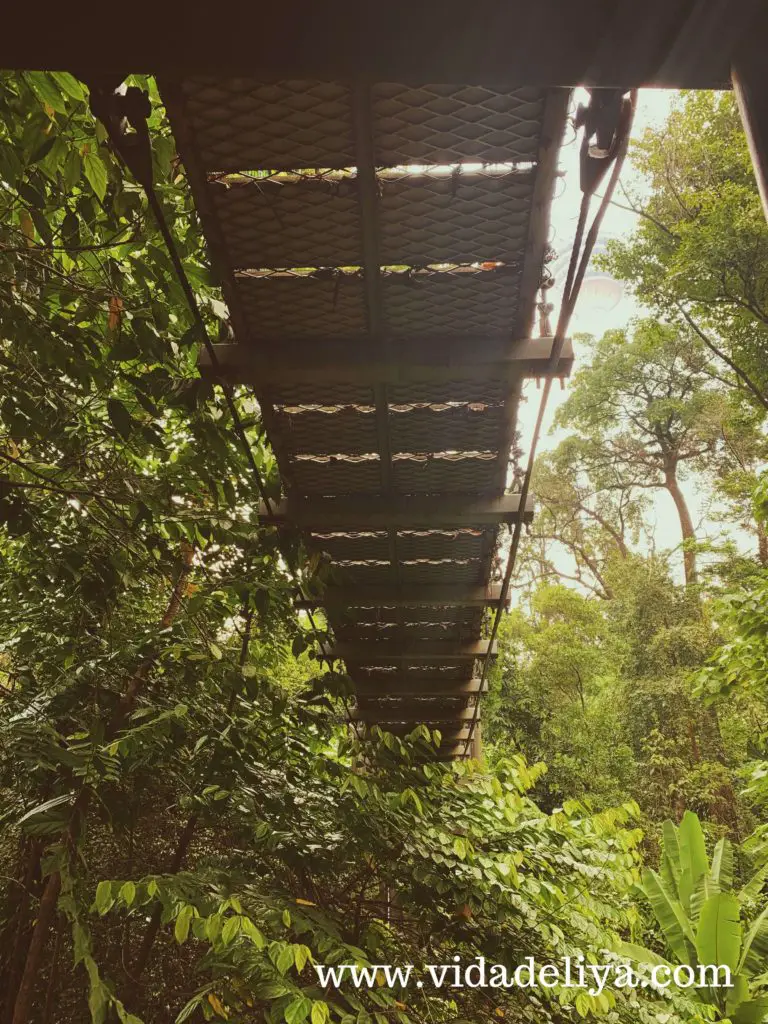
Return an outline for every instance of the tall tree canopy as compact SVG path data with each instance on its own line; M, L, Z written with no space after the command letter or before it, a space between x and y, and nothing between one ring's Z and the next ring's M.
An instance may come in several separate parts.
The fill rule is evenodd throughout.
M650 319L635 323L631 336L623 330L608 331L593 347L590 365L576 373L570 396L558 412L558 425L576 428L589 446L581 450L593 474L614 474L621 483L613 486L633 489L662 488L668 492L678 515L683 542L686 581L696 582L695 527L680 481L689 468L702 467L715 450L726 409L723 396L710 386L705 348L693 332L666 326Z
M631 150L632 161L640 173L646 190L637 197L628 196L631 205L640 215L637 231L629 240L611 241L606 266L617 276L631 283L644 303L659 310L668 320L688 327L717 359L711 371L763 409L768 408L768 233L735 100L731 93L687 93L661 128L648 129Z

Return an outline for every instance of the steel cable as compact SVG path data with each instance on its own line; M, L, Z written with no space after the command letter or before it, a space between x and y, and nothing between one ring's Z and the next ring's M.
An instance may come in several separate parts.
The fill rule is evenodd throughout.
M632 90L629 97L630 109L617 145L611 174L600 204L582 246L582 241L591 202L594 192L594 186L583 193L558 321L547 368L547 373L533 432L519 500L520 513L515 524L498 603L494 616L487 651L484 657L479 691L482 695L503 610L506 603L520 545L525 509L534 467L534 462L554 377L557 371L567 331L599 231L619 178L627 151L636 104L636 90ZM480 701L478 696L462 756L466 757L473 739L479 715Z

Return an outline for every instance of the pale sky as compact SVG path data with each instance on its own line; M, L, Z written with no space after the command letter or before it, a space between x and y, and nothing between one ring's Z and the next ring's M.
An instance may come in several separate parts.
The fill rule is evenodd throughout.
M558 268L556 286L550 299L555 304L551 320L554 329L559 309L558 287L562 287L573 240L581 197L579 186L578 159L579 148L572 129L568 128L560 159L560 168L565 174L556 185L551 217L551 244L565 265ZM584 332L599 336L607 329L625 327L632 318L646 312L625 289L616 305L607 309L617 300L597 292L594 279L591 286L588 272L569 330L569 335ZM671 498L665 491L651 492L655 497L650 517L657 549L674 549L681 543L679 521ZM674 90L647 89L640 91L632 136L639 137L646 128L663 124L677 94ZM708 495L691 480L682 484L698 534L713 539L724 532L720 523L706 522L704 505ZM604 216L600 240L629 237L635 229L636 215L611 205ZM563 391L557 383L552 389L538 452L554 449L566 433L551 431L555 411L568 396L568 383ZM524 395L529 399L520 405L521 446L526 453L537 411L540 394L533 380L525 385ZM627 161L621 178L636 191L643 184ZM586 102L588 94L578 89L574 102ZM676 557L674 561L679 577L682 581L682 557ZM744 534L740 539L745 547L751 548L755 542ZM576 366L579 366L579 348L575 346ZM615 198L624 201L618 188ZM599 201L593 200L593 212Z

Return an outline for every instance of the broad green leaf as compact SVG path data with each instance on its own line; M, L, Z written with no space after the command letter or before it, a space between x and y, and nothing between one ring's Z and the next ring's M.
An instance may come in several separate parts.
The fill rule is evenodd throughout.
M273 1000L278 999L290 991L286 984L281 981L274 981L265 983L256 987L254 994L260 999L265 1000Z
M91 982L88 997L88 1006L90 1011L92 1024L103 1024L106 1019L106 1012L110 1002L110 998L109 991L101 980L99 979Z
M293 947L294 961L298 972L301 973L304 967L311 956L311 952L308 947L302 944L294 944Z
M738 901L735 895L728 893L719 893L705 902L701 908L696 936L696 950L699 964L727 965L735 974L739 959L742 931L739 918L740 910Z
M233 941L241 929L241 919L239 915L231 915L225 922L221 932L221 940L226 945Z
M287 1024L301 1024L307 1017L310 1013L312 1008L312 1001L305 996L298 996L285 1006L284 1017Z
M680 851L676 827L673 822L667 819L662 825L663 839L663 850L660 868L661 876L670 893L679 896L679 883L681 872Z
M717 843L713 852L711 875L722 892L732 888L734 867L733 847L728 837L722 837Z
M690 874L692 885L704 873L708 872L709 868L704 837L698 817L695 813L686 810L678 830L678 837L680 852L680 859L683 870L688 869Z
M687 810L678 829L678 838L680 849L681 874L678 889L680 903L687 914L690 909L690 897L697 882L701 875L709 873L709 863L707 858L704 838L698 816Z
M40 100L45 103L55 111L64 114L68 111L60 89L50 73L42 71L27 71L24 76Z
M703 903L720 891L720 887L715 881L710 873L702 874L695 884L690 895L690 917L691 921L694 926L698 920Z
M297 658L307 649L307 643L302 633L298 633L294 638L292 642L292 655Z
M742 972L731 978L732 985L726 996L726 1013L729 1017L734 1012L739 1005L749 999L749 985L748 980Z
M768 997L759 997L761 998L749 999L741 1002L731 1014L731 1018L732 1024L763 1024L768 1018Z
M185 905L179 913L176 919L174 930L174 935L177 943L182 944L185 942L188 936L194 912L192 905Z
M73 100L81 102L85 100L86 96L84 88L81 84L74 76L67 72L59 71L54 71L49 73L61 90Z
M115 428L123 439L127 439L130 435L134 424L132 416L124 404L118 399L110 398L107 403L107 409L110 420Z
M119 889L119 898L121 898L127 906L131 907L136 895L136 886L132 881L128 881Z
M576 996L574 1003L578 1015L582 1018L586 1018L592 1011L592 1003L590 997L585 992L581 991Z
M616 951L622 956L636 963L643 964L672 966L669 961L643 946L626 942L619 942L616 947Z
M738 893L739 902L750 902L756 899L762 890L768 878L768 860L766 863L756 871Z
M657 873L648 869L643 876L642 888L651 905L653 911L672 952L681 962L692 964L695 959L695 939L690 925L679 902L671 898Z
M761 913L751 924L744 938L738 969L739 974L746 968L750 969L752 973L761 973L765 970L768 963L768 906L766 906Z
M205 935L208 941L213 945L220 935L222 928L222 918L220 914L216 913L209 915L206 921L205 931Z
M329 1009L327 1004L323 1001L315 1000L312 1005L311 1016L311 1024L325 1024L329 1018Z
M95 898L95 906L99 913L103 915L113 904L112 893L112 886L110 881L106 880L102 880L97 887Z
M294 954L291 946L287 945L281 950L276 959L276 966L279 972L284 975L294 964Z
M81 155L74 149L69 149L63 165L63 175L65 187L70 190L75 186L80 179L82 168Z
M108 179L107 170L105 165L100 156L89 148L82 153L82 165L86 178L100 201L103 201L105 197Z
M29 160L29 164L33 165L43 160L53 147L57 137L51 135L44 139L38 149L34 151Z
M250 939L258 949L265 949L266 941L262 933L248 917L243 916L241 919L241 929L243 934Z

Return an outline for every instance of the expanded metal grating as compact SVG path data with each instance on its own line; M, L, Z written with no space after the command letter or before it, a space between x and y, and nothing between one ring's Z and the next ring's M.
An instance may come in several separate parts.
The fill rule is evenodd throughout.
M414 87L395 83L378 83L373 88L373 122L377 163L389 165L426 164L441 165L478 160L488 163L536 159L539 148L545 95L542 89L497 90L474 85L437 84Z
M341 275L330 276L326 279L286 277L238 278L237 296L243 310L246 326L251 336L266 335L276 337L321 339L331 337L359 337L366 331L366 312L363 284L359 278Z
M498 272L489 271L472 273L438 274L421 278L402 276L389 277L383 281L385 321L393 334L416 335L420 334L449 336L480 333L505 334L514 322L518 304L520 267Z
M344 167L354 163L349 90L343 84L331 82L287 81L264 83L245 78L217 79L199 78L185 80L181 85L185 96L186 115L195 133L196 158L204 171L243 171L260 169L333 168Z
M231 360L230 378L253 383L277 454L289 511L300 508L305 541L324 566L328 622L359 694L355 714L359 722L407 733L419 720L439 726L444 738L438 756L455 756L467 750L479 696L483 624L491 613L501 526L521 513L505 496L522 377L547 373L547 352L500 371L499 359L511 359L516 341L529 335L547 247L547 209L554 186L555 154L566 118L566 92L472 84L421 84L190 78L163 89L231 312L237 347L259 356L258 369L247 372L248 358ZM308 372L304 352L322 372Z
M405 176L394 181L384 180L380 186L381 261L385 266L403 261L408 265L444 263L467 264L478 261L496 260L508 264L521 263L524 254L533 187L532 173L509 172L502 175L454 174Z
M220 222L231 267L238 269L359 265L361 258L361 235L355 181L336 182L322 177L309 177L298 181L282 181L277 178L258 179L250 178L230 183L221 180L212 182L208 187L212 206Z

